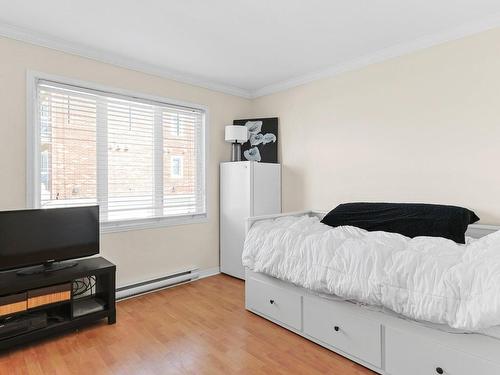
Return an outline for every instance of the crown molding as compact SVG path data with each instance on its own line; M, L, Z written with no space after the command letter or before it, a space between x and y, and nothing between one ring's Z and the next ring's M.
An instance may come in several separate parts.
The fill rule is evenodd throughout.
M2 22L0 22L0 36L9 38L36 45L71 54L106 63L120 67L156 76L199 87L231 95L242 97L247 99L251 99L251 91L207 80L188 74L168 69L152 64L145 63L138 60L81 44L71 42L67 40L41 33Z
M283 91L321 79L333 77L346 72L357 70L372 64L378 63L427 48L462 38L495 28L500 27L500 14L496 14L480 21L480 22L471 23L436 34L425 36L406 43L402 43L355 59L334 65L325 69L303 75L269 85L256 90L251 91L251 98L253 99Z
M211 90L248 99L253 99L283 91L318 80L333 77L343 73L360 69L369 65L378 63L424 49L492 29L500 26L500 14L496 14L478 22L471 23L436 34L425 36L406 43L402 43L367 55L334 65L322 70L295 77L254 90L248 90L218 83L203 79L195 76L165 68L152 64L145 63L138 60L81 44L73 43L69 41L5 23L0 21L0 35L9 38L60 51L144 73Z

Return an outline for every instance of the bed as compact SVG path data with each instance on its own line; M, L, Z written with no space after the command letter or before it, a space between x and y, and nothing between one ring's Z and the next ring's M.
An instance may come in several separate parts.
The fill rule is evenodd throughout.
M267 269L263 272L254 272L260 267L248 267L246 271L246 308L253 312L381 374L402 375L443 374L500 374L500 328L496 326L484 328L480 324L488 325L496 319L476 320L454 320L453 316L448 317L455 328L447 324L440 324L440 317L431 317L430 321L416 320L380 305L379 303L370 304L370 298L362 299L341 297L330 293L322 293L324 286L306 287L292 280L285 281L273 276L273 269ZM247 222L247 232L254 226L266 221L290 217L322 217L325 213L308 211L286 214L249 218ZM470 237L479 238L498 230L495 226L471 225L467 233ZM474 334L470 330L462 329L461 325L474 328ZM275 275L282 275L277 270Z

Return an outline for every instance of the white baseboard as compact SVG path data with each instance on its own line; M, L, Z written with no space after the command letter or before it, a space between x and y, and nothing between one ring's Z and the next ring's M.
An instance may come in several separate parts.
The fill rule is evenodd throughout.
M216 267L214 267L201 270L198 271L199 279L207 277L214 276L218 274L220 274L220 267L218 266Z

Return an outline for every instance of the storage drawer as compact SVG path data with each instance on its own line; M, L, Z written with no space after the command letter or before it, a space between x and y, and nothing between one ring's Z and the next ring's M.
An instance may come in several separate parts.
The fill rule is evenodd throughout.
M344 302L338 302L321 299L317 297L312 297L306 296L304 299L304 332L309 335L350 355L354 356L375 366L381 367L381 327L379 323L364 316L357 306L353 306Z
M435 341L427 339L422 336L400 331L386 326L385 336L386 338L386 369L388 374L393 375L420 375L431 374L458 375L496 375L500 374L500 366L488 361L442 345Z
M64 301L70 300L71 296L71 283L62 284L43 288L28 291L28 304L27 302L28 309L35 308L41 306Z
M292 291L250 277L246 280L247 296L247 307L298 330L301 330L301 295Z
M0 297L0 317L3 316L9 315L27 310L27 297L26 293L17 293L19 294L7 295L9 296Z

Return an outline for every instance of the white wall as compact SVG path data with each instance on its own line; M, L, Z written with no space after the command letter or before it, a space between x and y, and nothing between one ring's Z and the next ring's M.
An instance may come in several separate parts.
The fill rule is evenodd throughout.
M342 202L355 201L426 202L462 205L475 210L485 224L500 224L500 174L497 169L500 158L500 28L470 37L438 46L331 78L318 81L279 93L260 98L253 102L253 112L256 117L278 116L280 120L280 151L283 168L283 205L285 211L309 208L327 210Z
M196 266L204 269L219 266L218 163L229 158L229 146L224 141L224 125L231 124L233 119L249 116L251 101L125 69L60 52L0 37L0 209L13 209L26 207L26 73L28 69L138 92L207 105L210 111L209 138L208 193L209 223L106 234L102 236L101 254L118 265L118 285L124 285L166 275L190 266Z

